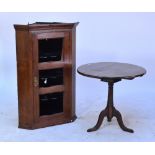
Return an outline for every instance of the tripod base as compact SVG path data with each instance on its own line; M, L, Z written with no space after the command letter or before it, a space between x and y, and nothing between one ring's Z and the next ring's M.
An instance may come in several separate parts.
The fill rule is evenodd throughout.
M111 119L113 119L108 117L109 113L108 112L108 108L104 109L106 110L101 111L101 112L98 119L97 123L94 127L87 130L87 132L90 132L95 131L99 129L103 121L104 117L108 116L107 117L107 119L110 123L111 121ZM119 125L122 130L128 132L133 133L134 131L133 130L126 127L123 122L122 117L120 112L113 107L112 117L115 116L117 119Z
M116 117L119 125L122 130L128 132L132 133L134 132L133 130L126 127L123 122L121 114L118 110L117 111L113 105L113 85L116 81L117 82L121 80L112 80L110 81L106 81L104 82L108 82L109 87L108 92L108 97L107 108L106 106L105 110L101 111L101 112L98 119L97 123L94 127L87 130L87 132L90 132L95 131L99 129L103 121L104 117L107 117L107 119L110 123L112 118L112 117Z

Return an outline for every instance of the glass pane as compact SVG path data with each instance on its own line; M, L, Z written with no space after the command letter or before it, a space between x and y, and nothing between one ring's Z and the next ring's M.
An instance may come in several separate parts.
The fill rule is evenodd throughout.
M39 97L40 99L40 116L45 115L49 115L63 112L63 93L53 93L51 94L40 95Z
M43 39L38 41L39 57L39 62L57 61L60 61L61 59L63 44L63 38L56 38L52 39Z
M63 85L63 69L61 68L59 68L57 69L41 70L39 72L39 87L48 87L56 85Z

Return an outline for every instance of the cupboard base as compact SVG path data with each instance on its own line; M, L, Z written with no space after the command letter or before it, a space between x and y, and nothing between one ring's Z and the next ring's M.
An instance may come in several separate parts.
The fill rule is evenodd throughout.
M44 122L34 123L33 126L32 126L25 124L20 124L19 123L18 128L32 130L42 128L53 126L59 125L63 124L70 123L74 122L77 118L76 114L75 116L74 116L70 119L65 119L55 122L50 121L52 122Z

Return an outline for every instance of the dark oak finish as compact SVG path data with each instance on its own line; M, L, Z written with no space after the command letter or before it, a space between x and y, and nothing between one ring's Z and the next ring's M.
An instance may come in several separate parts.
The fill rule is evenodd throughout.
M114 116L116 117L119 125L122 130L132 133L134 132L133 130L126 127L123 122L121 114L114 106L113 99L113 87L114 83L121 81L123 79L127 79L131 80L135 78L135 77L142 76L145 74L146 74L146 70L143 68L135 65L124 63L106 62L102 62L98 63L93 63L84 65L79 67L77 71L78 71L79 74L90 77L101 79L101 81L107 82L108 84L108 96L107 105L105 109L100 113L98 120L95 126L87 130L89 132L95 131L100 128L101 125L105 116L110 123Z
M65 90L63 85L56 85L58 86L53 86L46 88L39 88L39 94L44 94L58 92L64 92L64 90Z
M112 62L100 62L98 63L92 63L84 65L78 68L78 72L83 75L86 76L94 78L103 79L129 79L129 80L134 78L138 76L143 76L146 72L147 71L143 68L139 66L131 64L126 63Z
M42 62L44 63L39 63L38 65L38 69L41 70L51 69L58 68L63 68L65 66L65 62L49 62L51 63L47 62Z
M79 23L53 23L39 22L34 24L22 25L14 25L16 32L16 41L17 63L18 92L19 122L19 128L32 129L39 128L54 125L71 122L76 119L75 108L75 64L75 56L76 48L75 44L76 32L76 27ZM58 93L63 92L63 112L53 114L49 115L40 116L40 103L39 96L42 95L52 93ZM39 41L41 40L60 39L61 37L63 41L62 46L62 52L60 60L52 60L48 61L40 62L39 51L39 46L43 46L45 45L40 45ZM63 84L46 87L39 87L39 70L60 69L58 68L63 68ZM49 48L44 48L47 50ZM57 102L56 100L52 102Z

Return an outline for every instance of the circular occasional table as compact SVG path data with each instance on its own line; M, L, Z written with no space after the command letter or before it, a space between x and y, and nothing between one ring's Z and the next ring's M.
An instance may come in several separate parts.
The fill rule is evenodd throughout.
M105 116L106 116L109 123L114 115L117 119L119 125L122 130L132 133L134 132L133 130L126 127L123 122L121 114L114 106L113 101L113 87L114 83L121 81L123 79L131 80L137 77L144 76L142 75L146 74L146 70L143 68L139 66L131 64L115 62L100 62L96 63L91 63L80 66L77 70L79 74L89 77L94 78L100 79L101 81L109 83L108 84L108 96L107 105L105 109L101 111L97 122L95 126L87 130L89 132L96 131L100 127Z

